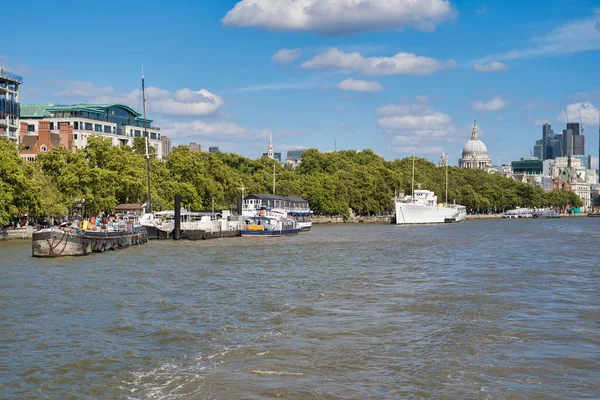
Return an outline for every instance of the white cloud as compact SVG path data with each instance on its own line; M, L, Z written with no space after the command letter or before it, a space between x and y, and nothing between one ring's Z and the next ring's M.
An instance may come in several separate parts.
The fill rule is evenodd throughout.
M472 103L472 111L480 111L484 112L491 111L497 111L505 108L508 104L503 98L499 96L495 96L494 98L487 102L481 100L477 100Z
M476 62L478 63L486 63L495 60L508 60L528 58L547 57L575 53L600 49L600 32L597 28L600 19L600 15L595 15L588 18L572 21L556 28L546 34L532 38L529 42L529 46L521 49L512 50L504 53L489 55Z
M488 10L486 6L484 4L483 6L475 11L475 12L477 15L481 15L487 13Z
M302 81L298 82L292 82L276 83L257 85L233 89L227 92L243 92L266 91L289 90L304 90L321 88L322 84L318 82L314 81Z
M453 124L452 118L447 114L432 109L427 98L423 96L417 96L415 104L390 104L376 109L378 127L388 134L393 135L390 144L390 149L395 152L404 153L414 152L419 153L441 153L443 146L456 141L456 128Z
M72 82L68 82L64 89L56 93L57 96L66 97L89 98L95 98L97 97L114 95L117 92L111 87L105 87L101 88L97 87L90 82L80 81L74 81Z
M150 86L147 90L147 98L150 106L154 113L160 115L191 116L203 116L212 114L222 107L224 103L221 97L203 89L195 91L187 88L181 89L174 92ZM64 89L55 94L59 96L90 103L115 103L124 104L136 109L141 108L141 90L133 90L127 93L120 93L111 87L97 87L91 82L69 82Z
M433 31L440 22L455 18L456 11L448 0L359 0L241 0L225 16L222 21L223 25L242 27L257 27L280 31L308 31L328 35L338 35L372 31L399 30L409 26L424 31Z
M231 141L235 142L240 141L259 138L264 138L269 136L268 129L258 130L245 128L230 122L222 122L208 123L201 121L193 121L189 122L166 122L161 129L164 134L170 137L175 137L198 138L205 140L211 139L215 139L227 142Z
M383 86L379 83L375 81L355 80L350 78L341 82L338 86L339 89L348 91L365 92L378 92L384 90Z
M432 58L419 56L411 53L406 53L402 52L390 57L365 57L358 52L346 53L336 48L332 48L324 52L307 61L302 64L302 68L319 69L337 69L353 71L367 75L397 75L401 74L422 75L428 75L449 68L455 67L456 63L452 60L441 62Z
M569 122L579 122L580 120L579 116L581 113L581 121L583 122L584 126L589 125L598 125L599 119L599 110L590 102L580 102L567 105L565 109L568 115ZM567 117L563 111L557 116L557 120L566 123L567 121Z
M487 64L474 64L473 67L475 71L484 73L489 72L494 72L506 70L509 69L507 65L503 63L495 61L494 61Z
M271 61L280 64L287 64L294 61L298 59L302 56L302 51L297 48L295 49L280 49L271 57Z

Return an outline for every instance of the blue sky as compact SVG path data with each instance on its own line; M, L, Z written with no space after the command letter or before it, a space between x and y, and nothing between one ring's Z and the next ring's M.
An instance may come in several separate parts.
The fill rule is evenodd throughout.
M564 129L566 107L571 121L579 121L579 109L586 129L586 153L598 157L598 127L600 44L600 2L587 0L515 1L511 0L469 1L422 0L411 6L412 0L331 0L155 1L127 1L120 4L23 0L5 21L6 32L15 32L15 39L4 41L0 51L0 62L25 78L20 97L21 103L121 102L140 109L140 75L143 64L148 87L149 115L176 144L199 143L205 148L212 145L253 158L266 151L269 131L273 133L275 151L314 147L322 151L369 148L389 160L415 154L437 161L442 150L450 154L450 164L456 164L475 118L492 160L505 163L528 155L536 139L541 138L541 123L550 122L556 131Z

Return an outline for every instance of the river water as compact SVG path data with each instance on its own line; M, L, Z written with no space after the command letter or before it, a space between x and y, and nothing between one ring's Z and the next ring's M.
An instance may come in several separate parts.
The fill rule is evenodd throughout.
M145 246L79 258L33 259L29 241L0 242L0 399L97 399L345 399L418 398L457 399L600 399L600 218L565 218L558 220L469 221L464 224L428 226L360 225L318 225L309 233L283 238L238 238L191 242L152 242Z

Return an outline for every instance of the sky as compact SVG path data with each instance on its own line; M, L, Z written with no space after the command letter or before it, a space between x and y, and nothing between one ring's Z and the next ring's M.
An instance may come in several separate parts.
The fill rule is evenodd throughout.
M415 155L437 162L442 151L448 153L451 165L456 165L476 119L481 140L485 143L493 163L506 163L531 154L535 140L541 139L542 123L551 123L556 133L565 128L567 117L572 122L584 121L587 153L592 155L597 168L600 94L598 73L600 62L600 1L578 0L519 1L511 0L261 0L179 1L130 0L120 3L22 0L3 21L4 31L16 34L0 46L0 64L25 77L20 93L20 103L122 103L141 111L141 74L143 69L148 90L147 114L176 145L194 142L257 159L266 151L271 132L276 153L313 147L321 151L370 149L388 160Z

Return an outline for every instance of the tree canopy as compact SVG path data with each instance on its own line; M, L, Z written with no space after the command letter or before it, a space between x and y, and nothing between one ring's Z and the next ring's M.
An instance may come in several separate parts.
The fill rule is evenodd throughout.
M210 209L214 205L215 209L226 209L236 204L243 185L248 193L272 193L274 173L276 194L300 196L309 199L314 213L347 216L350 209L361 216L393 210L392 198L395 192L411 193L413 158L408 158L386 161L371 150L356 151L348 150L324 153L311 148L303 153L301 164L295 169L264 157L254 160L230 153L193 152L186 146L177 146L165 161L156 160L153 154L150 160L151 186L153 209L173 209L175 194L182 194L182 205L194 209ZM119 203L144 203L147 198L146 164L144 143L140 139L132 147L115 147L108 141L93 135L84 150L73 153L63 148L55 148L44 154L39 154L34 163L26 163L21 160L14 144L0 137L0 225L5 225L10 217L26 211L30 216L64 216L84 201L88 214L112 211ZM478 170L448 167L448 201L463 204L471 211L501 211L517 207L579 207L583 203L575 193L564 191L543 192L542 188ZM415 186L434 191L442 203L446 196L446 170L425 159L417 158L415 162Z

